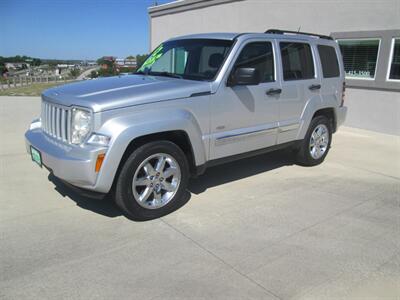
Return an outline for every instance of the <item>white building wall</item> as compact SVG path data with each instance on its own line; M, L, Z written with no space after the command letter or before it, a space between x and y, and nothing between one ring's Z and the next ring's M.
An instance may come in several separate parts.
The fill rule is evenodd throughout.
M176 36L188 34L210 32L263 32L269 28L277 28L291 30L297 30L300 26L302 31L317 32L323 34L330 34L330 32L396 29L400 28L400 0L394 0L284 0L244 0L230 2L181 12L151 17L151 48L153 49L164 40Z
M345 125L347 126L365 129L400 136L400 92L360 89L352 89L348 88L346 91L346 97L345 104L348 108L348 113Z

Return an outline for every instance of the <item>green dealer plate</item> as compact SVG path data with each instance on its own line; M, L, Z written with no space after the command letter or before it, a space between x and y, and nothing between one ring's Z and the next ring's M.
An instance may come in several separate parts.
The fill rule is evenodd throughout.
M41 168L42 166L42 162L41 155L40 151L39 151L33 147L32 146L30 147L31 153L31 157L33 161L37 163Z

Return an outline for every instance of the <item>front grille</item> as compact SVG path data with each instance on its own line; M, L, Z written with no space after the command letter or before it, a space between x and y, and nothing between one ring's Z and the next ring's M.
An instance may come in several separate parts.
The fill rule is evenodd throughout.
M70 143L70 135L71 127L70 129L72 111L70 109L44 101L42 101L42 107L41 116L42 128L44 132L53 137L59 140Z

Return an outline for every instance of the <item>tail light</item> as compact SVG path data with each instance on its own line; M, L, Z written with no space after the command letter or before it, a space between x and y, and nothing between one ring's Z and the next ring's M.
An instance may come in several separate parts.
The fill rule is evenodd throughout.
M340 106L342 107L344 105L345 95L346 85L345 87L345 82L343 82L342 93L341 102Z

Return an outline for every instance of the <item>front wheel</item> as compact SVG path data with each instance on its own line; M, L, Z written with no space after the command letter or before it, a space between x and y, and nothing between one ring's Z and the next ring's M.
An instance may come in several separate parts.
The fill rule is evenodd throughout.
M115 194L115 199L118 206L130 217L135 220L147 220L160 217L176 209L181 205L185 195L189 175L187 159L185 155L179 147L173 143L168 141L156 141L144 145L135 150L128 158L122 168L116 183Z
M332 126L330 121L327 117L323 116L319 116L314 118L311 122L308 130L306 135L304 139L301 143L300 147L297 151L297 161L300 165L307 166L314 166L319 164L323 162L329 151L331 143L332 135Z

